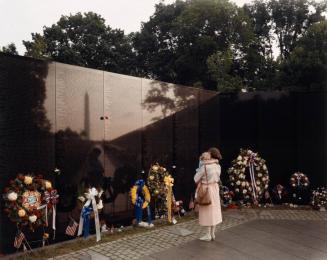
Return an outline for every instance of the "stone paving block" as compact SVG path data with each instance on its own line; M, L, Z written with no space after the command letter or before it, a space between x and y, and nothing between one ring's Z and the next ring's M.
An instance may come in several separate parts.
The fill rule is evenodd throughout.
M204 233L205 229L199 226L197 220L193 220L183 223L179 223L174 226L170 226L151 231L144 234L138 234L123 238L118 240L97 245L90 248L78 251L73 254L68 254L60 257L61 260L66 258L71 259L74 257L86 257L85 252L86 250L90 250L95 253L101 255L107 259L136 259L148 256L154 253L160 252L164 250L185 244L196 239ZM267 209L263 210L245 209L240 210L231 210L223 212L223 223L218 226L218 232L223 232L228 229L256 219L264 219L264 221L270 221L275 219L296 220L316 220L327 221L327 212L318 212L302 210L271 210ZM191 231L193 233L184 237L172 232L177 229L183 230L184 229ZM314 232L313 234L317 236Z

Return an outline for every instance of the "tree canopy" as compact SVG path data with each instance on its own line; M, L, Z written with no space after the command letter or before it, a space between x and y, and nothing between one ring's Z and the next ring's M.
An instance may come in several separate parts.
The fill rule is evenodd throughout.
M288 88L302 90L317 90L326 89L327 83L327 21L322 21L315 24L310 27L299 41L294 49L291 53L289 58L286 62L282 64L282 71L281 76L284 83L283 88Z
M134 54L131 46L129 37L125 35L123 31L118 29L113 29L106 25L104 19L99 15L92 12L82 14L80 13L68 16L62 16L58 22L49 27L44 27L43 31L43 35L36 33L32 35L32 41L23 41L26 48L26 55L37 58L44 57L48 57L58 61L70 64L85 66L98 69L108 70L114 72L133 74L135 69L133 65Z
M18 55L17 48L16 50L16 45L13 43L8 44L7 46L3 46L0 50L1 52L14 55Z
M32 40L23 42L27 50L25 55L37 58L50 58L62 62L131 75L146 77L163 81L221 91L262 90L287 88L292 89L324 88L326 68L325 22L326 2L313 2L309 0L277 0L255 1L240 7L228 0L178 0L171 4L159 3L148 22L142 23L141 30L127 35L121 30L111 28L100 15L91 12L61 17L57 23L49 27L44 27L42 34L32 33Z

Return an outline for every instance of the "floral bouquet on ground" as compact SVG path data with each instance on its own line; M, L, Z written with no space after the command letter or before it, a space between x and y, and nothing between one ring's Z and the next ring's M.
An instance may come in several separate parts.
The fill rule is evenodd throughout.
M266 161L259 156L258 153L255 153L250 150L241 149L240 153L236 159L232 161L232 166L228 170L230 185L235 194L235 198L239 200L241 204L253 203L256 204L260 201L265 193L268 189L269 185L269 177L268 170L266 165Z
M319 210L326 210L327 208L327 189L324 187L320 187L322 188L318 188L315 190L313 190L312 195L311 203L314 209Z
M309 179L304 173L300 172L295 172L290 178L290 184L292 192L292 199L293 203L298 204L305 204L309 203L310 196L309 191L309 186L310 184Z
M278 184L272 189L273 199L274 203L279 203L277 204L285 203L285 201L287 197L287 192L285 187L280 184Z
M234 196L234 192L230 191L227 186L221 186L220 189L220 193L222 205L224 207L228 207L232 202L232 200Z

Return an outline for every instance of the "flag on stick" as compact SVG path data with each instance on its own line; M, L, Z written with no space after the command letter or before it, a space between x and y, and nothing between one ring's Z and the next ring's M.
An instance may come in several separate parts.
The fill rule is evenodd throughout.
M18 249L21 247L23 240L24 242L25 237L24 233L22 231L18 231L17 235L15 237L14 243L14 247Z
M76 232L78 225L78 223L72 219L71 219L66 229L65 234L69 236L74 236Z

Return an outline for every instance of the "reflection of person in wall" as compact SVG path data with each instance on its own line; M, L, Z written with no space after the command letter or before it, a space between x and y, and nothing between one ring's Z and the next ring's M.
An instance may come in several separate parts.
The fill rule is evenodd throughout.
M88 156L86 164L86 186L93 187L97 188L98 189L102 187L103 183L103 178L104 168L101 161L100 160L101 151L99 148L95 147L96 148L93 148Z
M100 159L101 151L102 150L96 147L92 149L87 158L86 167L86 169L85 188L90 188L94 187L99 190L101 190L104 182L104 168L102 163ZM100 212L99 215L101 226L101 231L107 231L105 220L102 212Z

